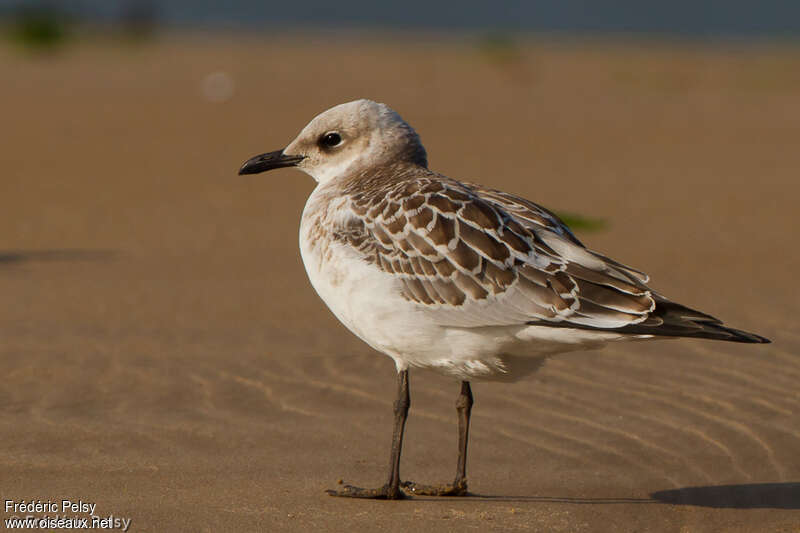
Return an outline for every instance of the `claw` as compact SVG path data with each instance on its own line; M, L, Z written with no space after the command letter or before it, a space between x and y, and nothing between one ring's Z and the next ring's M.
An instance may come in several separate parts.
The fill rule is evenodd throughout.
M464 496L468 495L467 488L467 484L465 480L461 480L452 484L438 485L424 485L408 481L401 483L401 488L408 493L416 495L437 496Z
M362 488L350 485L345 485L342 490L326 490L327 494L334 497L360 498L365 499L397 500L406 498L406 494L397 487L393 487L386 485L379 488L369 489Z

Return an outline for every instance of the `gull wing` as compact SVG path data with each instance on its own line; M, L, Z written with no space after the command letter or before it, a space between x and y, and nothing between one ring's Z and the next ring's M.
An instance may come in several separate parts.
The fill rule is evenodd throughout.
M671 301L648 288L648 293L653 299L655 306L643 321L636 321L624 326L612 328L616 331L636 335L647 335L708 338L740 342L766 343L770 341L761 336L724 326L720 320L712 316ZM552 212L526 199L501 191L485 188L479 185L469 186L484 199L503 209L533 232L548 230L562 236L573 244L581 247L603 265L600 270L603 274L618 278L622 275L639 288L644 290L649 279L646 274L596 252L585 248L564 223ZM557 324L548 324L555 327L559 326L574 327L568 320ZM578 327L584 328L605 329L581 323ZM570 250L564 249L566 258L570 256ZM584 262L583 266L597 272ZM591 299L591 295L584 291L584 295Z
M471 327L524 324L601 330L642 335L695 336L754 342L761 338L726 328L715 318L674 303L647 288L647 275L585 248L555 214L523 198L431 173L411 179L397 179L377 188L375 182L349 193L349 204L352 215L339 235L360 251L365 260L398 279L402 297L432 311L430 319L444 326Z

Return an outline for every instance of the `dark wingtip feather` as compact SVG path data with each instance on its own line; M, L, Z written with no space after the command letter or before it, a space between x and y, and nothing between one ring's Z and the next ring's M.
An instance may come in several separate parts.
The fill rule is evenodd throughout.
M712 329L719 330L731 336L729 338L721 340L728 340L734 342L767 344L772 342L771 340L756 334L716 324L712 324L708 329Z
M653 335L675 336L693 338L701 338L746 343L771 343L769 339L756 334L726 326L717 318L707 314L666 299L658 295L656 299L657 305L651 316L659 318L663 323L653 329ZM630 328L636 328L635 324Z
M546 325L553 327L568 327L573 328L612 331L635 335L645 335L657 337L675 337L708 339L744 343L769 344L770 340L760 335L728 327L716 318L706 314L667 300L658 296L656 308L645 321L616 328L602 328L565 322L557 323L538 321L529 322L529 324Z
M656 336L662 336L709 339L733 342L766 344L772 341L760 335L728 327L720 323L701 319L662 315L663 324L650 326L645 323L626 326L617 330L623 332L639 334L648 334Z

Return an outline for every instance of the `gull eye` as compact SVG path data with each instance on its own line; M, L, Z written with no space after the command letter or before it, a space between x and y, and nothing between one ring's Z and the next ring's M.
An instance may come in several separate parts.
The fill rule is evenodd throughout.
M335 132L327 132L320 138L319 142L321 146L329 148L337 146L342 143L342 139L339 133Z

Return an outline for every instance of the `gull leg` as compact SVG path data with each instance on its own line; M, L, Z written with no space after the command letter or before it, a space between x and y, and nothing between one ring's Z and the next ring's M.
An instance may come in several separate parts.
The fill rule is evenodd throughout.
M465 494L467 489L466 468L468 440L471 411L474 402L469 381L462 381L461 390L456 402L456 406L459 420L459 451L457 471L456 477L453 484L455 488L461 490Z
M377 499L400 499L406 496L400 488L399 468L404 428L410 404L408 369L398 372L397 395L394 405L394 426L390 459L390 469L388 482L381 487L374 489L366 489L347 485L341 491L331 490L326 491L330 496L343 497Z
M463 496L467 494L466 464L471 409L474 402L469 381L462 381L459 395L456 402L456 407L458 415L459 435L459 451L456 476L453 484L441 485L424 485L411 482L403 482L403 489L413 494L439 496Z

